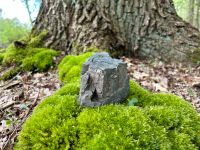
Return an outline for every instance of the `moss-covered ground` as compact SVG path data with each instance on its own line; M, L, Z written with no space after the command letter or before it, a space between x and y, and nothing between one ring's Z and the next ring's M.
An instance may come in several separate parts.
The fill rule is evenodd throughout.
M11 69L7 70L0 78L2 80L6 80L11 78L19 72L22 71L34 71L41 72L46 71L54 65L54 57L58 56L59 52L51 49L43 48L42 41L44 37L47 33L43 32L41 34L35 37L33 37L28 40L23 40L12 43L6 50L2 51L0 51L0 65L4 66L5 68L7 67L11 67Z
M154 93L148 91L140 86L135 81L130 81L130 89L129 96L126 101L122 104L109 105L96 108L81 108L78 104L77 100L79 92L80 74L83 62L94 53L86 53L78 56L66 56L58 67L59 71L59 79L63 82L64 86L52 95L44 100L42 102L34 111L31 117L26 121L15 145L15 149L24 150L30 149L37 150L50 149L48 150L67 149L81 149L108 150L119 149L156 150L198 150L200 146L200 117L199 115L188 102L172 94Z

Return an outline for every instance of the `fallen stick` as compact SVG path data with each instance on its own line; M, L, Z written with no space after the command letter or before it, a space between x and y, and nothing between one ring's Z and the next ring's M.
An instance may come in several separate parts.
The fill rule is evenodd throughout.
M6 105L1 108L0 107L0 111L2 111L14 105L16 103L14 101Z
M32 109L33 111L33 109L37 104L37 102L39 98L40 91L39 91L37 96L33 102L25 116L22 120L20 124L17 126L15 128L11 134L8 138L8 139L3 147L3 149L1 150L6 150L6 148L10 142L12 138L21 127L22 125L27 119L30 115L31 111ZM15 136L14 141L15 139L15 138L18 136Z

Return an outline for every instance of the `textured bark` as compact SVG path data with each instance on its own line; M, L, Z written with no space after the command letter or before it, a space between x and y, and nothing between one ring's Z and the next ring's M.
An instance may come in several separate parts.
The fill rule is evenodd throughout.
M182 20L176 13L172 0L55 0L43 0L40 11L33 28L33 34L38 34L43 30L48 30L49 34L45 42L45 46L66 51L68 55L73 51L72 47L73 43L84 46L96 45L98 47L102 49L109 49L112 51L119 51L123 54L131 56L136 55L148 57L160 57L166 60L172 59L181 60L185 59L189 50L199 47L200 43L200 38L198 30Z

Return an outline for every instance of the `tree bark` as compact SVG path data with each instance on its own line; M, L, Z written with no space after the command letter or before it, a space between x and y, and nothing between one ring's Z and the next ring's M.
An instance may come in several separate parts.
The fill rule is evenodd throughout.
M194 17L194 10L195 6L194 8L195 4L194 5L195 1L196 0L188 0L188 11L187 20L189 23L193 25Z
M199 29L199 23L200 11L199 13L200 9L200 0L196 0L195 6L196 10L195 8L195 13L194 24L197 29Z
M107 49L119 52L124 55L132 56L153 57L158 57L164 60L185 60L188 52L200 46L200 35L198 30L187 23L177 15L172 0L55 0L43 0L39 13L34 26L32 32L35 35L39 34L42 30L47 30L49 33L45 41L45 46L65 51L68 55L74 50L72 44L79 45L85 47L94 45L101 49Z

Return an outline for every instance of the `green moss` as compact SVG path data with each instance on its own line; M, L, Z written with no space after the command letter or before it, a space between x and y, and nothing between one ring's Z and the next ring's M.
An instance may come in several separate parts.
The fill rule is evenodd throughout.
M89 57L93 54L92 52L90 53L85 53L81 55L77 56L66 56L61 62L58 67L59 71L59 78L62 82L66 83L69 82L78 81L76 82L80 81L80 75L82 67L82 65L86 60Z
M196 145L200 146L200 138L199 140L200 132L198 131L200 128L200 118L197 113L193 109L193 112L190 112L186 110L185 111L186 107L182 106L183 107L169 106L148 106L150 107L145 107L144 112L151 120L155 122L160 126L161 126L167 130L169 134L169 137L172 137L171 132L176 132L176 134L180 133L188 136L187 140L189 146L192 142L193 147L196 143Z
M58 52L50 49L42 48L31 48L33 47L17 48L13 45L15 44L11 44L6 50L6 52L2 54L0 54L0 65L1 63L5 66L22 66L21 69L28 71L40 71L38 72L46 71L52 66L54 65L54 57L58 55L60 53Z
M111 105L95 109L86 109L82 111L78 118L78 127L80 135L79 136L79 143L78 147L85 149L133 149L133 148L138 149L169 149L171 144L167 137L166 131L158 126L152 126L152 124L142 112L142 111L135 107L126 107L118 105Z
M74 43L73 42L72 51L72 55L79 55L84 53L93 52L100 52L101 50L94 45L92 45L88 47L82 46L83 45L78 45Z
M54 61L53 58L58 55L58 52L48 49L42 48L41 49L37 50L41 52L39 52L32 56L28 56L24 59L23 59L22 63L22 67L26 70L28 71L32 71L36 70L40 72L47 71L50 67L54 65Z
M17 65L21 64L22 60L26 57L27 53L27 49L19 48L17 48L13 45L15 44L11 44L6 50L3 61L4 66L5 65L10 65L14 64Z
M151 94L149 91L143 88L137 83L132 80L130 82L130 86L129 99L131 97L135 97L139 99L142 99L146 97Z
M78 95L79 93L80 88L79 85L79 81L78 83L74 82L76 83L70 83L65 85L54 94L57 95L62 95L60 96L67 95Z
M34 111L32 117L26 121L26 122L23 127L23 131L21 133L19 137L19 141L16 146L15 149L25 150L28 149L40 150L41 149L68 149L71 145L76 143L76 127L75 129L76 123L75 118L72 116L76 116L78 112L78 108L76 104L76 98L73 96L53 96L49 98L48 98L41 103L39 107Z
M4 58L4 54L2 53L0 53L0 66L2 63Z
M186 54L187 56L187 60L188 60L196 64L200 64L200 49L198 48L196 49L189 50Z
M5 72L3 74L0 78L0 80L9 80L10 79L19 73L20 69L19 67L13 67L9 69Z
M44 31L42 33L37 36L30 38L20 40L23 44L24 42L24 46L14 46L17 45L13 43L6 48L6 50L0 52L0 65L9 66L7 67L14 66L12 67L19 66L20 66L21 69L28 71L40 71L38 72L46 71L52 66L54 65L54 57L58 55L59 53L53 50L44 48L41 48L42 44L41 44L43 39L46 37L47 33L48 32Z
M194 110L191 104L177 96L172 94L160 93L154 93L156 94L151 94L149 95L145 98L139 101L139 105L143 107L150 106L172 106L178 108L176 109L181 108L179 109L184 108L186 112L194 112Z
M42 42L47 35L49 33L46 31L42 31L39 35L31 37L30 41L28 43L29 46L32 47L36 48L37 47L43 47L43 42Z
M127 149L150 150L154 149L165 150L181 150L186 149L197 150L200 146L200 117L190 104L175 95L159 93L159 94L149 92L133 81L130 82L130 88L129 99L133 98L133 97L138 99L138 106L124 106L123 104L109 105L97 108L80 108L77 102L77 99L79 92L80 71L83 63L93 53L88 53L78 56L68 56L63 59L59 66L59 73L61 81L66 84L52 96L42 101L42 103L34 110L33 114L23 126L23 128L19 136L15 149L88 149Z
M187 134L181 133L174 131L170 133L170 138L173 144L171 149L176 150L174 149L179 150L194 150L199 148L193 144L191 141L191 136L190 136Z

